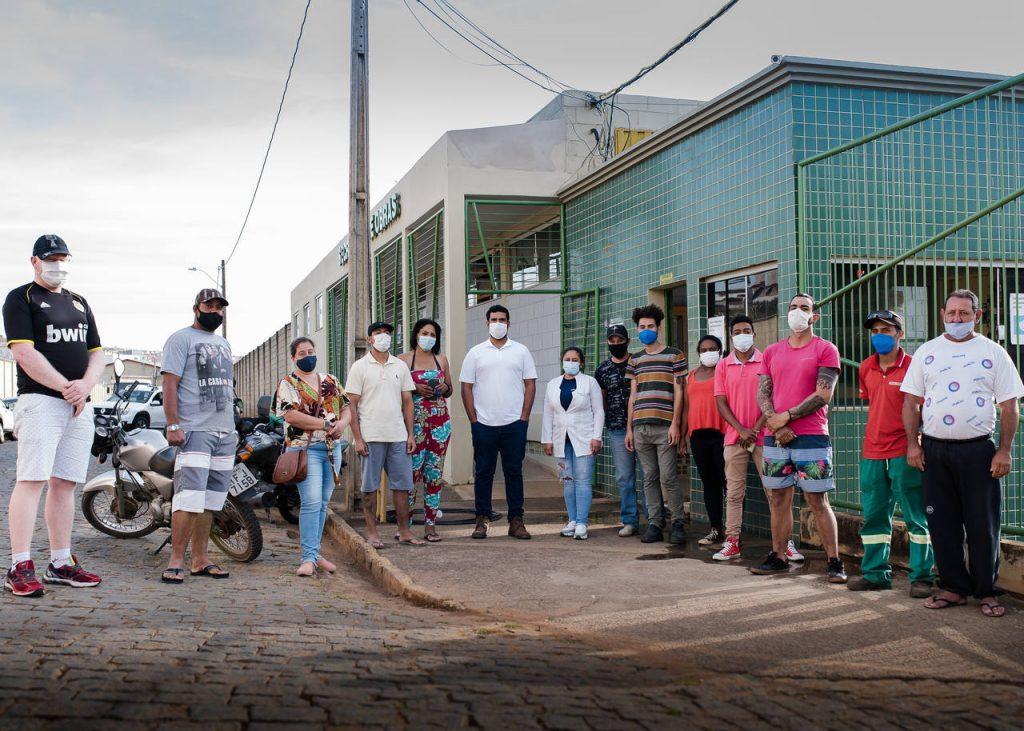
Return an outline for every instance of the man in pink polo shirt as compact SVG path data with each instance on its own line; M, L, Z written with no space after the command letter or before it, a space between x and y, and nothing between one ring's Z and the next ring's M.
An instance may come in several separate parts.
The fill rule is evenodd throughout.
M714 393L718 410L726 423L724 455L727 486L726 501L725 541L721 550L713 555L713 560L726 561L741 558L740 537L747 483L748 465L752 458L759 476L762 472L764 419L757 401L759 378L758 372L762 361L762 352L754 347L754 323L746 314L734 317L730 324L732 352L717 365L714 380Z
M847 575L838 551L837 523L827 495L835 487L831 444L828 429L828 409L840 371L840 358L837 346L813 334L813 325L819 318L813 298L801 292L791 299L787 318L791 335L765 349L760 370L759 403L771 436L765 437L762 481L768 495L771 518L773 549L763 563L751 569L752 573L762 575L786 572L790 566L786 551L793 527L792 507L795 487L799 486L812 513L828 560L826 574L830 583L846 583Z

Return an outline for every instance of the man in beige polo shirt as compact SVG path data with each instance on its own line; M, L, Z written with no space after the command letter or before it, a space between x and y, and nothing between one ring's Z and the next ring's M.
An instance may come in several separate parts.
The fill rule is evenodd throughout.
M374 322L367 330L372 345L366 356L353 363L345 386L353 416L351 424L356 451L362 456L361 490L364 496L362 501L368 540L373 547L379 549L385 547L377 529L374 502L368 498L380 488L382 472L386 472L395 508L400 542L410 545L425 545L423 541L416 539L409 530L409 493L413 488L411 455L415 450L413 431L413 407L412 392L416 389L408 367L391 353L393 326L385 322Z

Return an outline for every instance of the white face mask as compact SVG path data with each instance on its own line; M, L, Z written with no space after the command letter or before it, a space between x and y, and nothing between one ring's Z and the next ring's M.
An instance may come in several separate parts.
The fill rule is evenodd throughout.
M40 275L44 282L52 286L61 286L67 278L69 271L69 266L67 261L44 261L41 262L41 271Z
M795 333L801 333L805 331L809 328L812 315L800 309L791 309L787 316L789 328Z
M503 322L491 322L488 327L489 335L496 340L502 340L507 336L508 330L508 324Z
M748 352L752 347L754 343L754 334L742 333L734 336L732 341L735 349L742 353Z
M714 367L719 362L721 355L718 351L704 351L699 354L699 359L702 366L709 367Z
M418 336L417 342L420 348L425 351L430 351L436 343L436 339L434 336L424 335Z
M391 349L392 337L389 333L377 333L373 338L373 347L379 352L384 353Z
M963 340L974 330L974 321L968 322L945 322L944 327L947 334L957 340Z
M563 370L565 374L574 376L578 374L580 371L581 364L577 361L570 361L566 360L562 362Z

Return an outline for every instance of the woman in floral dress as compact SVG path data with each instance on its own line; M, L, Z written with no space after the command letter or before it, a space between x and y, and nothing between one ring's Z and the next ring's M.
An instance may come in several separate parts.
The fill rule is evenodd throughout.
M440 504L443 465L451 433L450 418L446 399L452 394L449 360L440 352L441 326L431 319L421 319L412 327L411 350L399 356L410 369L417 390L413 393L414 407L414 434L416 449L412 457L414 482L414 489L409 496L411 510L415 504L417 491L422 489L424 498L424 538L431 543L441 541L435 526Z

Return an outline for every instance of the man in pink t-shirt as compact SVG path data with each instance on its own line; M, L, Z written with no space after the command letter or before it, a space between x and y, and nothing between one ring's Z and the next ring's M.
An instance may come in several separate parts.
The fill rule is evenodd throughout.
M748 465L752 460L760 476L762 468L762 452L764 419L757 400L762 353L754 345L754 323L747 315L739 315L730 322L731 353L716 365L714 392L718 410L726 424L724 444L724 456L727 487L726 500L725 540L722 549L713 555L713 560L726 561L741 558L740 537L742 526L744 498L746 494Z
M820 317L810 296L800 293L790 300L788 319L790 337L768 347L762 359L758 400L770 434L764 441L763 483L768 496L771 518L773 548L764 563L751 569L754 574L786 573L790 562L800 555L789 551L793 526L792 507L795 487L799 485L812 512L828 559L827 576L831 583L846 583L847 576L838 552L836 519L828 500L828 492L835 488L831 444L828 431L828 407L839 375L840 361L837 346L814 335L813 325Z

